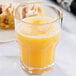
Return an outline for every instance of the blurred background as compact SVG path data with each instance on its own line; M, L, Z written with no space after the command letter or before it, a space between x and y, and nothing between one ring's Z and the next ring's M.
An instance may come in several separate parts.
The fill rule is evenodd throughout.
M20 3L24 1L39 1L52 3L58 6L62 9L63 13L62 31L62 33L60 41L56 49L56 52L55 57L56 63L55 68L51 71L48 72L38 76L76 76L76 67L75 69L76 65L76 0L8 0L4 1L0 0L0 4L2 3L6 3L8 1L13 2L16 6L19 2ZM21 69L19 61L19 49L17 44L15 40L8 42L0 42L0 75L3 76L32 76L34 75L29 75L27 74ZM0 34L0 38L2 35L3 34ZM34 76L36 76L35 74Z

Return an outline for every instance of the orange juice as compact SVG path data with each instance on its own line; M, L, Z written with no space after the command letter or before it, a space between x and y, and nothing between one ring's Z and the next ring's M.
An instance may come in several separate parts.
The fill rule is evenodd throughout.
M26 65L26 66L39 68L46 67L49 65L50 65L54 63L54 54L56 46L56 45L58 42L60 34L60 28L58 24L57 23L53 23L49 24L47 24L53 20L54 19L52 19L48 17L31 17L23 19L24 22L29 22L29 24L27 25L24 23L19 23L16 28L16 33L18 44L19 42L21 57L21 62ZM46 24L43 24L44 23Z

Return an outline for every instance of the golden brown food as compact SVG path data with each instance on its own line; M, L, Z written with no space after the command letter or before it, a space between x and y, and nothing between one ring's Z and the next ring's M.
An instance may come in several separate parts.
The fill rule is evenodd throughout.
M33 4L31 5L29 7L29 5L25 7L19 8L18 12L19 12L17 16L19 19L23 19L27 17L36 16L43 16L44 15L44 11L39 5L35 5Z
M6 29L4 30L10 29L14 29L14 6L13 8L12 4L7 5L9 6L4 5L0 5L0 29Z

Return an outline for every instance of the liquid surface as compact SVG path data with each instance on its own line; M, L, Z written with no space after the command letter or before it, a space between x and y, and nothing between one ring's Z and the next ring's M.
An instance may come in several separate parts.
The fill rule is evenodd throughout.
M43 24L41 23L48 23L52 21L54 19L52 19L48 17L29 17L31 18L27 18L22 21L32 23L34 24L29 24L21 23L17 25L16 30L16 34L19 45L20 46L21 58L22 63L23 63L28 66L31 67L45 67L52 64L54 61L54 54L56 46L56 45L58 42L60 35L60 29L59 25L56 24L58 23ZM38 25L39 23L41 25ZM36 23L37 25L35 25Z

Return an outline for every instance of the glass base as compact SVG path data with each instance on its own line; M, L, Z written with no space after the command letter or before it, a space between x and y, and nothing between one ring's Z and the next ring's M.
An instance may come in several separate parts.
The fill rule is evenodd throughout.
M45 67L40 68L36 67L30 67L21 62L21 66L23 70L29 74L33 74L31 75L35 74L33 75L38 75L50 70L53 69L54 63Z

